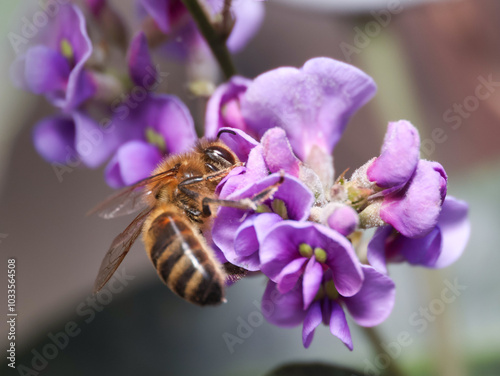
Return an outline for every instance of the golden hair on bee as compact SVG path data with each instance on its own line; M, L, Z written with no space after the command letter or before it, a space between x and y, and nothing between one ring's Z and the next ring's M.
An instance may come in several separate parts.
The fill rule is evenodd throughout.
M153 172L151 176L113 196L94 210L106 218L113 218L142 208L143 210L122 233L115 238L103 261L93 291L99 291L114 273L136 239L142 233L146 251L157 271L160 278L170 289L183 298L195 304L204 305L220 304L224 299L224 288L226 276L221 265L215 258L211 249L201 234L208 230L212 222L210 205L225 205L244 208L246 204L230 201L218 200L215 195L215 190L220 181L235 167L241 164L237 156L220 140L201 139L191 151L165 158Z

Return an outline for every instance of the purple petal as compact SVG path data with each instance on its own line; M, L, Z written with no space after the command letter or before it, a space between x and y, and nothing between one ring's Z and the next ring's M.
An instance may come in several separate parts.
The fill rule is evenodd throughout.
M228 48L231 52L235 53L243 49L259 30L264 18L264 6L262 3L254 1L236 1L234 3L233 10L235 19L235 23L229 37L226 42Z
M359 262L350 242L340 234L326 227L308 222L284 221L275 225L262 242L260 251L261 271L272 279L277 280L280 272L295 259L302 258L299 252L299 246L303 243L309 244L313 249L317 247L322 248L328 254L325 264L332 268L335 286L341 295L348 296L354 295L361 288L363 276Z
M38 122L35 126L33 132L33 140L35 148L40 155L46 160L50 162L66 163L68 159L74 151L75 135L75 126L73 121L71 118L64 116L54 116L52 117L48 117Z
M278 268L272 268L275 266L271 264L267 267L268 276L275 275L274 279L278 284L278 290L282 293L286 293L294 288L303 272L303 268L308 260L304 257L294 259L284 267L282 269Z
M303 259L299 252L299 245L305 241L309 243L313 240L316 234L311 223L288 221L282 221L274 226L273 230L269 232L262 242L260 251L261 267L262 272L275 281L282 271L295 259ZM298 268L293 269L298 271Z
M241 186L240 188L263 179L269 175L269 171L265 162L263 153L263 149L262 145L258 145L252 149L251 149L245 164L246 168L245 179L245 185Z
M350 296L358 292L363 282L363 274L361 269L361 265L349 240L337 232L325 226L314 224L317 233L318 243L314 245L323 249L327 252L327 258L325 263L329 266L333 273L333 280L336 288L339 293L344 296Z
M229 132L220 133L220 138L231 150L235 152L238 157L242 162L246 162L248 158L250 152L253 148L259 144L256 140L248 135L243 131L237 129L231 128L222 128L218 131L225 130Z
M131 40L127 56L129 73L134 83L144 88L149 88L156 83L157 72L152 60L148 47L147 40L144 32L140 32Z
M382 226L377 229L373 237L370 241L367 247L367 258L370 265L380 272L387 274L386 259L386 245L387 239L391 234L394 230L392 226Z
M348 206L344 206L337 209L329 216L327 220L328 226L343 235L347 236L356 230L359 223L359 219L356 211L352 207Z
M205 119L205 137L213 138L217 136L219 129L226 127L236 128L245 131L247 130L241 113L239 101L241 97L251 82L250 80L240 76L233 76L229 81L219 86L211 96L207 104Z
M307 348L309 347L312 341L316 327L322 322L322 315L321 306L319 300L311 305L311 307L307 310L307 314L304 319L302 335L303 343L304 347Z
M348 349L352 351L353 347L352 340L349 327L346 319L345 314L341 306L335 301L331 301L331 316L329 325L331 333L338 338L345 344Z
M91 76L87 71L83 70L83 65L74 68L70 74L67 87L66 88L66 95L63 99L56 96L50 99L55 106L59 107L64 111L69 111L74 110L80 106L83 102L93 96L96 92L97 87Z
M356 295L342 299L351 315L356 323L362 326L369 327L377 325L384 321L390 314L393 308L395 299L395 283L386 275L378 272L373 268L369 266L363 265L363 270L365 278L362 288Z
M402 119L401 121L389 123L380 157L376 158L374 162L367 168L367 175L370 181L374 182L379 186L383 188L402 187L412 176L418 164L420 152L420 140L418 132L412 124Z
M257 252L259 248L259 244L254 226L254 221L258 215L254 215L248 218L238 229L235 238L234 247L235 251L235 255L242 257L251 255ZM230 262L234 264L233 260L229 260Z
M402 235L396 236L395 240L388 244L388 252L395 255L400 254L404 256L404 257L410 264L431 267L435 264L441 252L442 238L440 230L436 227L424 237L411 239Z
M289 218L298 220L302 220L308 217L310 208L314 199L311 192L298 180L290 176L286 175L283 182L279 187L278 191L274 194L274 198L282 200L286 206ZM233 245L235 233L246 216L253 212L227 207L220 207L214 222L212 234L214 242L224 253L230 252ZM226 199L237 200L244 198L252 197L278 182L280 178L280 174L273 174L261 180L257 183L235 192L226 197Z
M282 170L295 177L299 177L300 162L293 153L285 132L282 128L275 127L266 131L261 140L265 162L270 172L273 173Z
M29 49L26 54L25 67L25 74L26 82L32 92L36 94L43 94L58 90L63 91L66 86L70 71L69 65L66 59L62 54L47 47L39 45Z
M146 124L152 127L164 137L166 144L168 153L176 154L187 151L192 148L197 139L194 122L187 107L180 99L175 96L162 94L153 96L148 103L147 113L145 117Z
M263 135L266 130L278 126L284 128L294 151L301 160L305 160L313 146L317 145L329 155L340 138L351 115L374 95L376 88L372 79L361 71L347 64L327 58L316 58L310 60L300 69L285 67L276 69L258 76L250 86L244 95L241 104L242 113L248 126L259 135Z
M436 225L441 208L444 193L446 192L446 181L442 173L442 168L438 163L420 160L416 170L412 178L403 192L396 192L385 197L380 211L380 215L383 220L390 224L405 236L412 238L422 237L428 234Z
M143 141L130 141L119 148L115 157L107 167L106 178L109 184L113 186L121 182L125 185L130 185L149 176L161 160L162 156L156 147Z
M464 251L468 241L470 233L470 222L468 216L468 206L466 202L454 198L449 195L444 202L438 222L442 238L442 247L440 255L433 267L438 268L447 267L458 259Z
M222 180L217 187L216 191L219 195L220 198L226 198L235 192L246 188L256 182L263 179L269 175L269 171L264 160L262 152L262 145L258 145L251 150L245 167L237 167L230 172L227 177Z
M448 178L446 173L443 167L440 163L434 161L430 161L432 162L429 162L437 173L439 173L441 177L440 182L440 189L441 199L443 203L447 194L447 182Z
M232 193L246 185L246 184L242 183L245 177L243 176L246 172L246 168L243 166L239 166L232 169L227 176L223 178L216 188L215 194L221 199L225 199L228 196L232 194Z
M116 149L118 146L117 140L114 135L103 131L99 126L95 120L84 114L79 112L74 112L73 117L76 131L75 136L75 147L84 164L88 167L95 168L99 166L107 160Z
M242 222L245 212L241 210L227 207L220 207L212 228L212 237L214 242L221 250L224 254L226 258L233 258L230 253L234 252L234 241L236 232L243 222Z
M96 92L96 87L89 74L84 69L85 64L92 54L92 45L89 37L87 33L87 27L85 19L80 9L74 5L62 6L60 9L57 20L57 25L59 32L56 39L58 49L62 39L66 39L72 47L75 60L75 64L69 75L65 95L56 95L51 98L52 103L66 111L72 110L79 106L82 102L91 97Z
M48 46L56 50L60 48L60 43L64 38L68 41L72 48L76 62L86 61L92 51L92 44L88 35L85 17L79 7L73 4L69 4L61 6L54 23L49 26L54 28L48 32L50 32L48 43Z
M254 222L254 226L257 237L260 245L263 241L263 240L272 229L275 224L282 221L282 219L279 215L272 213L261 213L255 218Z
M250 271L255 271L260 270L259 245L263 238L272 228L274 224L282 220L277 214L271 213L263 213L248 217L242 225L238 229L236 233L233 247L226 247L225 257L233 264Z
M286 206L288 218L298 221L306 220L309 216L310 210L314 202L314 195L300 180L286 174L283 183L279 186L278 190L274 195L274 199L282 200ZM275 180L277 182L279 179L279 172L271 175L267 178L261 181L261 183L265 181L271 181Z
M263 296L261 307L264 317L272 324L283 327L295 327L303 322L307 312L302 309L303 306L301 289L294 289L286 294L281 294L278 290L276 284L271 281L269 281Z
M320 263L316 261L314 257L311 257L308 262L305 269L303 279L303 291L304 305L304 309L307 309L314 299L318 291L322 281L323 277L323 269Z

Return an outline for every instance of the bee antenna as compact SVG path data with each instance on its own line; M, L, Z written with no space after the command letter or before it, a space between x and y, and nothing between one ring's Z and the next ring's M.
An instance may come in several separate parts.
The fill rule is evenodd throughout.
M237 133L229 129L221 129L218 133L217 135L217 139L219 139L221 134L225 133L229 133L233 135L237 135L235 134Z

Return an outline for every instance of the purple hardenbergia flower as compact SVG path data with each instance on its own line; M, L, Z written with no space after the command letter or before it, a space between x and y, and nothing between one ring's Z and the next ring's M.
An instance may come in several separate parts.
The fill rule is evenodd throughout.
M35 43L28 48L24 54L18 56L11 67L12 77L15 84L36 94L44 94L48 100L56 106L66 111L70 111L76 108L84 101L90 98L97 92L97 83L85 66L92 54L93 48L87 32L86 20L80 9L74 5L62 5L56 16L45 29L38 33Z
M300 67L278 67L250 78L237 75L230 53L242 50L256 34L263 19L265 2L250 0L184 2L180 0L138 0L134 2L140 24L130 25L106 1L86 0L81 8L73 4L60 5L50 22L32 38L10 68L15 85L45 97L57 112L35 123L32 140L38 153L62 175L65 165L103 169L107 184L114 188L135 185L127 191L132 197L144 187L156 196L154 206L146 199L138 203L152 206L155 213L161 204L174 213L160 224L167 227L188 267L174 269L188 280L202 264L185 235L189 233L218 274L219 303L226 271L232 281L247 274L263 274L267 282L262 301L262 313L269 322L282 327L302 326L302 345L310 347L316 328L322 323L352 351L353 345L347 313L358 326L373 327L389 318L396 298L388 264L406 262L411 265L430 268L444 268L456 261L465 249L470 231L467 203L448 195L448 177L441 163L420 159L420 137L417 128L405 120L390 122L379 155L349 173L336 174L333 165L335 149L351 117L376 94L375 80L356 67L324 56L310 59ZM194 94L193 85L201 85L196 100L173 90L165 81L171 73L162 69L161 60L167 57L182 58L189 84L183 86ZM140 215L115 242L116 250L128 243L122 239L135 230L134 239L151 223ZM217 77L204 71L217 63L228 80L219 84L198 77ZM147 178L164 167L169 173ZM197 128L208 139L198 143ZM196 166L188 170L189 158L194 155ZM366 229L373 229L372 239L366 239ZM192 115L189 107L202 109ZM198 272L198 279L211 274ZM188 99L185 104L177 95Z
M353 295L345 296L339 291L334 279L335 273L329 270L322 273L318 270L315 276L314 284L308 282L305 275L298 280L296 285L289 291L283 294L276 283L269 281L262 301L262 310L267 320L276 325L286 327L291 327L303 324L302 339L305 348L311 344L316 327L321 323L328 326L332 334L337 337L351 350L353 349L352 338L343 308L346 308L358 325L369 327L377 325L384 321L391 313L395 298L395 284L390 278L371 267L365 265L360 267L362 284ZM266 304L272 300L274 304L273 310L266 310ZM308 295L313 295L313 299L306 306L304 303Z

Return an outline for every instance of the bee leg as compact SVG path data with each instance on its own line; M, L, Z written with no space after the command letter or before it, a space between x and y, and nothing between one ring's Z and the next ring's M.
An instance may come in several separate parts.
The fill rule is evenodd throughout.
M246 198L238 200L228 200L214 199L206 197L202 200L202 210L204 215L209 216L211 215L211 211L209 205L217 205L222 206L231 207L244 210L252 210L256 211L259 205L263 203L274 195L284 180L284 171L280 171L280 178L277 182L254 195L254 196L250 198Z
M213 199L206 196L202 201L202 211L204 216L210 216L211 212L210 205L216 205L220 206L231 207L243 210L257 210L257 206L252 200L248 198L239 200L229 200Z

